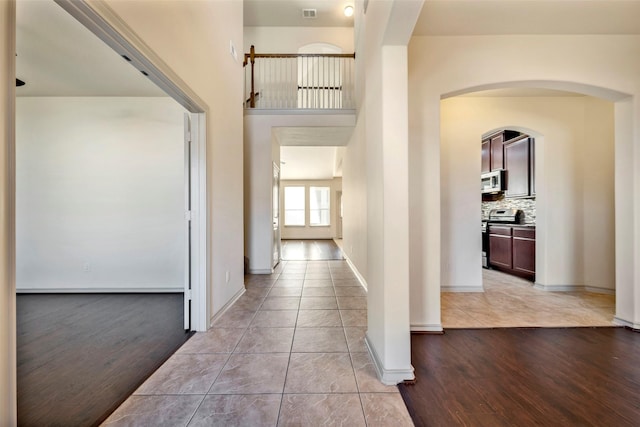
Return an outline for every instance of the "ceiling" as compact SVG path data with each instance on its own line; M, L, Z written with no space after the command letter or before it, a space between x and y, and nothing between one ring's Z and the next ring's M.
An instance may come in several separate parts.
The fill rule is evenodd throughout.
M244 0L244 26L291 26L320 27L353 27L354 17L345 17L344 8L348 5L354 5L355 0ZM303 18L302 9L315 9L317 13L314 19Z
M319 127L312 127L279 127L273 128L273 136L281 147L281 179L329 179L342 176L342 160L345 147L348 143L353 132L353 126Z
M426 0L413 33L416 36L441 35L489 35L512 34L640 34L640 1L634 0Z
M333 178L342 176L342 163L344 151L344 147L318 146L282 146L280 149L281 162L280 167L282 180L329 180Z
M59 6L51 0L18 1L16 13L16 76L26 82L25 86L16 88L17 97L26 96L167 96L164 92Z

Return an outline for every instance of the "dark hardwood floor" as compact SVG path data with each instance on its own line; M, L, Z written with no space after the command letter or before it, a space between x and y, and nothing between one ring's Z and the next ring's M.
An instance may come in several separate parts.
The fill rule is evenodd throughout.
M174 352L190 336L183 330L183 305L182 294L18 294L17 299L17 334L18 426L90 426L99 424Z
M341 250L332 239L320 240L286 240L282 239L282 253L281 258L284 260L342 260L344 257Z
M416 384L398 386L416 426L634 426L640 426L640 334L623 328L582 328L546 329L505 329L447 330L444 335L412 335L412 362L416 372Z

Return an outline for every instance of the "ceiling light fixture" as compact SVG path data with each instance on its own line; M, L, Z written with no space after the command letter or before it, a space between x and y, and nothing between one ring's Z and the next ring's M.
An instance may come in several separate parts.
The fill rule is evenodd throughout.
M353 16L354 12L354 10L353 6L349 5L346 5L344 9L344 14L346 17L350 17Z

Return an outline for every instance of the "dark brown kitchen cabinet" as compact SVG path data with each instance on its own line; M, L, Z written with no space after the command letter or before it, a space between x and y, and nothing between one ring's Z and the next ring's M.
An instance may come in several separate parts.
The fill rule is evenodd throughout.
M531 280L535 280L535 227L511 225L489 225L489 265L493 268L509 273L517 275Z
M516 228L514 227L512 231L512 255L513 269L519 272L526 274L535 275L535 228Z
M530 196L536 196L535 175L535 138L529 138L530 149Z
M527 197L531 195L530 188L530 169L531 165L530 152L530 138L525 137L514 141L510 141L504 144L504 166L506 170L506 186L505 197Z
M504 169L503 156L503 151L504 133L499 134L495 135L490 138L490 171L492 171Z
M512 269L512 244L511 227L501 226L495 226L491 225L489 229L489 265L502 267L508 269Z
M481 166L481 173L486 173L498 170L501 170L505 168L504 161L504 148L503 143L520 135L520 132L509 130L503 130L488 136L482 140L482 153L481 157L482 161Z
M490 139L486 139L482 141L481 152L481 174L487 173L491 171L490 154Z

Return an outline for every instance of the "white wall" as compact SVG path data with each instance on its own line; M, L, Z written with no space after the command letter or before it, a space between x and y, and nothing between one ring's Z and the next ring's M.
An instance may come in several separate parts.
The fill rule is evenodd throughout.
M411 239L411 282L412 298L411 321L413 325L440 323L439 290L441 286L441 264L437 254L441 247L440 226L440 97L467 91L497 87L522 86L569 90L616 101L615 171L615 193L625 197L616 197L616 286L616 316L630 324L640 323L640 285L640 278L634 266L637 259L636 236L640 218L635 187L639 182L640 152L633 148L640 144L640 78L640 36L606 36L585 35L558 36L519 35L515 36L482 36L414 37L409 47L410 107L410 190L416 209L411 211L412 232ZM559 281L567 278L559 275Z
M230 40L239 50L243 43L243 2L232 0L206 1L125 2L117 0L105 1L122 19L207 105L206 117L208 209L209 213L208 230L210 236L208 257L210 261L209 307L210 315L214 315L244 288L243 239L243 171L242 136L243 71L241 54L236 61L229 53Z
M481 135L498 128L533 129L543 137L536 138L537 226L537 260L536 283L547 288L574 286L613 290L615 286L614 225L614 161L613 103L590 97L562 97L498 98L454 97L441 102L441 128L442 261L441 286L455 290L482 289L480 257L481 245L479 230L480 200L478 185Z
M16 156L17 164L17 243L17 290L22 291L179 291L183 290L186 251L184 218L185 176L184 165L183 108L170 98L100 98L24 97L17 100Z
M14 173L12 156L14 152L15 88L12 83L15 78L15 1L2 1L0 5L0 80L8 84L0 84L0 99L4 101L0 105L0 425L12 426L17 424L16 377L16 314L15 285L14 198Z
M367 180L366 165L364 161L366 154L366 141L364 135L364 120L358 119L351 139L345 149L343 160L343 177L342 181L343 191L343 244L342 249L345 255L359 274L366 279L368 273L367 258L367 195L366 186ZM362 107L359 114L363 114Z
M351 126L355 125L355 119L352 114L310 114L306 112L302 114L274 114L268 110L254 110L246 112L244 124L244 178L245 254L249 259L249 268L251 273L258 274L270 274L272 269L272 249L274 240L272 222L272 180L273 162L279 163L279 146L275 138L272 134L272 128L286 126L299 127L310 126L314 127Z
M250 46L254 45L257 53L297 53L299 48L306 45L314 43L327 43L341 47L344 53L352 53L354 50L354 37L353 28L347 27L244 27L244 53L249 53Z
M282 213L281 224L281 239L333 239L336 235L336 229L338 210L336 203L336 191L341 191L341 183L339 179L334 179L330 180L281 180L280 212ZM284 221L284 186L301 186L305 187L305 193L306 215L305 226L285 226ZM330 226L309 226L309 187L330 187Z

